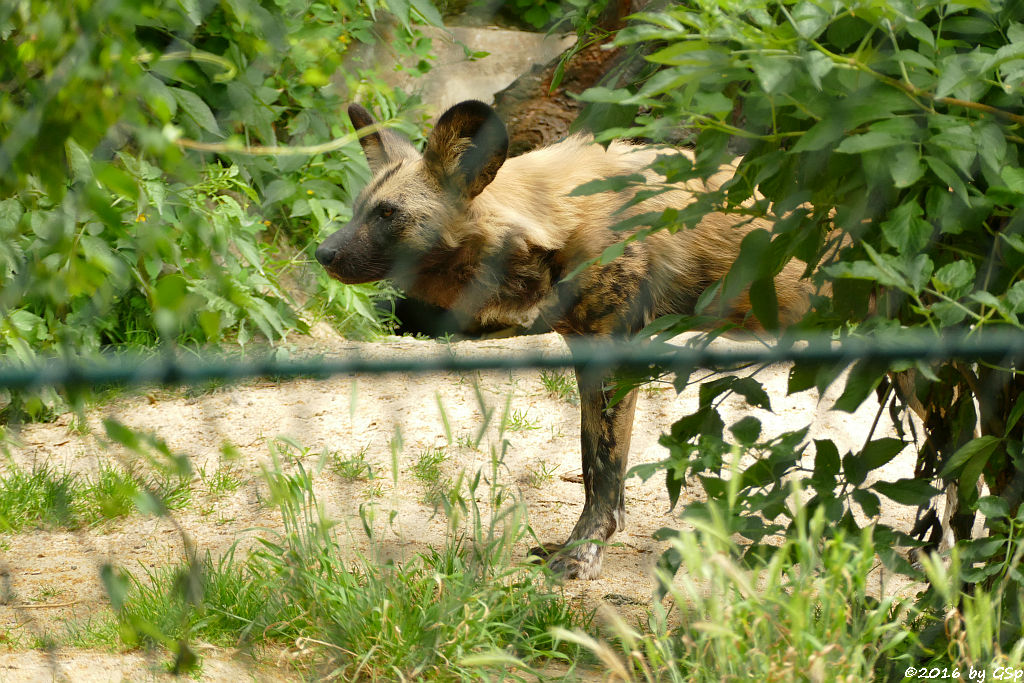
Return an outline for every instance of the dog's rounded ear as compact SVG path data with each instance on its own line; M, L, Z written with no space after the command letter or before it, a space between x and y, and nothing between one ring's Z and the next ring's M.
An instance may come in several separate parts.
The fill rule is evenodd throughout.
M415 149L410 142L401 136L385 129L366 134L360 137L360 142L372 173L376 173L390 162L403 158L413 158L417 155ZM348 115L354 127L358 130L377 123L370 112L358 103L351 103L348 108Z
M491 107L481 101L469 100L453 106L441 116L427 141L424 151L424 160L430 173L436 177L447 190L461 193L468 198L475 197L492 181L506 158L508 149L508 136L506 127Z

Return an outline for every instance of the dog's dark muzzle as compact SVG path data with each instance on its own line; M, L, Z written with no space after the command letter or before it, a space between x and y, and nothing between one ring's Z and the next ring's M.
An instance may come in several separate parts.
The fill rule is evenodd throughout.
M315 249L315 258L331 276L347 284L358 284L383 279L387 276L391 263L384 245L375 244L365 226L360 226L350 223L331 235Z
M332 263L337 253L337 250L333 248L326 242L320 244L315 251L315 258L320 264L326 268Z

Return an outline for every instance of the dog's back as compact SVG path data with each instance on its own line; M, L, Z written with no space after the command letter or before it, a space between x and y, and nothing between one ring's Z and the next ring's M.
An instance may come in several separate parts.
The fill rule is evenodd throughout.
M692 203L695 194L717 189L734 173L735 167L725 166L706 182L695 180L676 186L628 207L628 202L642 186L632 185L623 190L573 196L573 190L588 182L640 174L650 183L663 186L664 178L648 168L658 155L681 154L693 159L693 152L633 145L617 140L604 149L588 136L574 135L559 143L507 160L492 181L473 202L473 209L463 229L486 238L494 246L521 242L525 248L554 251L567 272L577 265L600 256L605 249L631 233L612 230L617 223L637 215L672 208L680 209ZM696 227L675 232L658 231L635 243L647 261L647 276L654 303L652 314L691 313L698 297L707 287L724 276L735 261L743 236L755 229L772 230L769 222L740 215L716 213L707 215ZM798 319L806 309L810 287L802 278L803 265L793 261L775 279L781 323ZM720 311L735 322L749 326L749 299L745 292Z

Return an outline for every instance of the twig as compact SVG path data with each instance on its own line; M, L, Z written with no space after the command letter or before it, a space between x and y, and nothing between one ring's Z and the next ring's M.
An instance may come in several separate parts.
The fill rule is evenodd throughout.
M13 609L40 609L61 608L71 606L81 601L77 599L68 602L60 603L36 604L6 605L1 605Z
M306 155L310 156L337 150L349 145L361 138L384 130L393 124L393 120L371 124L341 137L321 144L305 146L249 146L231 142L221 143L202 142L186 138L179 138L173 141L180 147L197 151L232 154L286 156Z

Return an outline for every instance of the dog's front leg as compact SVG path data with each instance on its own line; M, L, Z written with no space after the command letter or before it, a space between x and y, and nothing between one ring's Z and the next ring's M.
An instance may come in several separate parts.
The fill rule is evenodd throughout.
M617 531L624 527L625 517L624 484L637 392L635 388L614 405L609 407L614 392L612 371L597 372L577 364L576 372L581 404L581 442L583 479L585 491L585 503L581 516L565 544L545 546L540 552L550 557L549 564L552 570L566 578L594 579L600 575L605 542Z

